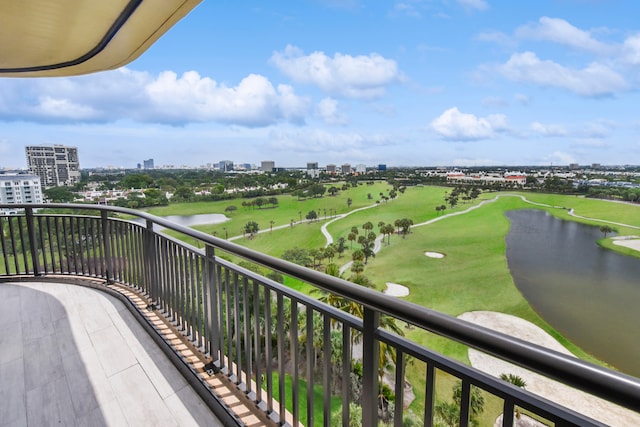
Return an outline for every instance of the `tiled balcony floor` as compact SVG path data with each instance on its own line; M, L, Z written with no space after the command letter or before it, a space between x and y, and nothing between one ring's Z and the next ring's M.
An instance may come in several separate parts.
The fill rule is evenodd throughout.
M80 286L44 283L0 283L0 426L175 426L218 426L222 425L155 343L120 301L100 291Z

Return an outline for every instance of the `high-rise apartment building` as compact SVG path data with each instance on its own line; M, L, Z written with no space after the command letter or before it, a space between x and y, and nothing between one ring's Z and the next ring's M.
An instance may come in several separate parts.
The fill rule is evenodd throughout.
M154 160L153 158L149 158L151 159L143 160L143 167L145 170L154 169Z
M0 204L36 203L42 203L43 199L41 187L41 181L39 176L31 175L0 175ZM18 210L8 209L0 209L0 215L7 214L17 213Z
M275 168L275 162L273 161L262 161L261 164L261 171L266 172L273 172Z
M341 167L341 173L344 174L349 174L352 172L351 165L349 164L343 164Z
M223 160L219 162L219 170L224 172L233 171L234 169L234 162L230 160Z
M68 186L73 185L80 180L80 171L77 147L58 145L51 146L26 146L27 165L31 174L39 176L43 187L64 186Z

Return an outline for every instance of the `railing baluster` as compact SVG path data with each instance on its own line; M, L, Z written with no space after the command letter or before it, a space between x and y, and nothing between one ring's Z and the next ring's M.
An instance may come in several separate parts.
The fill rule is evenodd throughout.
M286 408L285 407L285 383L286 383L284 367L285 348L284 345L286 340L284 332L284 302L282 293L278 292L276 296L277 306L277 320L276 324L277 338L278 375L278 383L279 419L280 423L284 425Z
M244 341L245 349L244 354L246 355L245 359L244 374L244 381L245 385L244 392L247 394L251 393L252 389L251 381L252 381L251 375L253 371L253 363L252 358L253 352L251 336L251 330L252 324L251 319L250 302L249 293L250 283L248 277L244 276L243 279L243 317L244 315L243 324Z
M460 408L460 427L466 427L469 425L470 403L470 389L471 385L468 380L462 379L462 388Z
M101 213L101 221L102 243L102 251L104 271L103 272L103 277L106 279L107 283L111 283L113 278L112 274L113 268L113 263L111 249L111 242L110 238L111 230L111 226L110 221L108 217L108 212L103 210Z
M4 224L10 220L0 216L0 249L3 255L3 262L5 269L5 274L10 275L10 270L9 255L7 249L7 245L5 241L5 226Z
M299 425L299 375L299 348L298 325L298 301L292 299L291 304L290 329L290 343L292 363L292 388L291 392L292 398L291 400L292 404L293 426L296 427Z
M86 222L85 218L78 218L77 223L77 233L78 249L80 268L80 273L85 276L85 264L84 249L83 240L84 236L83 231L84 225Z
M234 273L233 278L233 284L234 306L233 312L234 326L234 339L233 341L237 343L235 351L236 351L235 363L236 367L236 377L235 384L241 384L242 380L241 370L242 364L242 337L240 332L241 322L240 300L239 277L239 273Z
M322 317L323 323L323 410L324 426L330 426L331 408L331 386L332 370L331 331L331 321L329 316L325 313Z
M306 338L305 349L307 361L307 413L308 425L314 425L314 375L315 353L313 345L313 339L314 331L313 324L314 312L311 306L307 304L306 311Z
M224 311L225 292L223 279L224 269L220 264L216 263L215 267L216 267L217 292L218 298L216 304L218 308L219 323L218 328L219 333L217 338L218 342L218 347L220 351L219 366L222 371L227 365L225 343L225 321L226 315Z
M514 409L514 399L504 398L503 411L503 418L502 427L513 427Z
M402 427L403 423L404 397L404 383L405 369L404 354L401 349L396 349L396 364L395 387L394 391L395 397L394 427Z
M209 312L208 335L208 351L214 363L221 359L220 354L219 340L220 332L219 324L218 297L218 284L216 272L215 253L213 246L207 245L205 249L206 259L205 257L206 267L206 283Z
M33 269L33 275L37 276L41 274L40 269L39 248L36 228L34 219L33 209L29 207L25 209L26 222L29 239L31 257Z
M343 426L348 426L350 417L351 387L352 358L351 351L351 328L347 325L343 323L342 328L343 328L342 341L342 394L342 422Z
M51 221L53 219L49 216L46 216L45 219L47 232L48 246L48 250L51 261L51 267L50 272L55 273L56 271L56 252L53 237Z
M42 263L41 267L42 269L41 273L46 274L49 270L49 266L47 253L46 240L46 230L43 225L44 219L38 215L34 220L36 226L38 239L38 247L40 248L42 255Z
M19 264L19 258L17 250L17 240L14 231L14 224L13 217L9 217L8 220L10 238L13 257L14 259L15 273L20 275L21 271ZM22 252L24 252L24 248L22 248ZM17 221L20 218L16 218ZM21 243L22 246L22 240Z
M65 259L63 247L63 243L64 239L61 239L60 229L63 229L64 222L64 218L58 217L54 217L54 227L56 235L56 247L58 254L59 272L64 274L64 267L63 260Z
M272 332L271 294L269 288L264 287L264 312L266 338L265 347L265 354L267 393L267 413L270 414L273 412L273 381L272 374L273 376L272 367Z
M372 426L377 425L378 403L378 394L379 390L378 377L379 353L380 349L379 343L375 336L378 327L380 323L380 313L365 306L364 308L362 348L363 356L363 391L362 398L363 420L363 425Z
M428 362L426 366L425 391L425 398L424 413L425 427L431 427L433 424L434 414L435 392L435 379L436 377L434 364Z
M253 285L253 326L254 348L255 353L254 358L255 380L256 384L255 397L254 402L262 402L262 375L264 371L261 368L262 354L261 350L262 346L261 339L263 335L260 323L260 300L261 302L260 293L260 289L257 281L254 280Z
M28 228L28 220L27 223L27 235L29 236L29 240L25 240L24 231L25 226L23 223L23 219L22 215L17 217L18 223L18 228L20 240L23 244L27 242L30 255L30 258L27 254L27 249L23 245L22 250L23 260L25 269L24 272L26 274L32 273L30 268L29 259L35 262L36 256L33 251L35 248L30 235L33 228Z

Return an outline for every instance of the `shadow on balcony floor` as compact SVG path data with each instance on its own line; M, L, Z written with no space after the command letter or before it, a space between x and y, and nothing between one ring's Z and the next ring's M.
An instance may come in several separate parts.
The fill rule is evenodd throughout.
M217 426L222 425L152 339L120 301L100 291L75 285L30 282L26 283L0 283L0 426L17 425L41 426L52 425L86 425L187 426L198 425Z

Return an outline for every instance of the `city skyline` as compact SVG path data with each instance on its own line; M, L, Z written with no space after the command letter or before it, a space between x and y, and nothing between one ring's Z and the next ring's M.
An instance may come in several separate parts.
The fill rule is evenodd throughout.
M606 165L640 164L640 119L637 114L640 60L640 25L635 21L640 4L630 1L569 0L522 3L486 0L424 0L389 2L311 0L292 4L264 4L258 1L221 3L204 1L135 62L119 70L72 78L0 79L0 168L26 168L24 146L61 144L79 147L83 168L112 167L134 168L145 159L154 158L156 166L166 164L198 166L228 158L259 165L262 160L275 159L276 166L302 166L310 161L329 164L408 166L425 165L457 166L602 164Z

